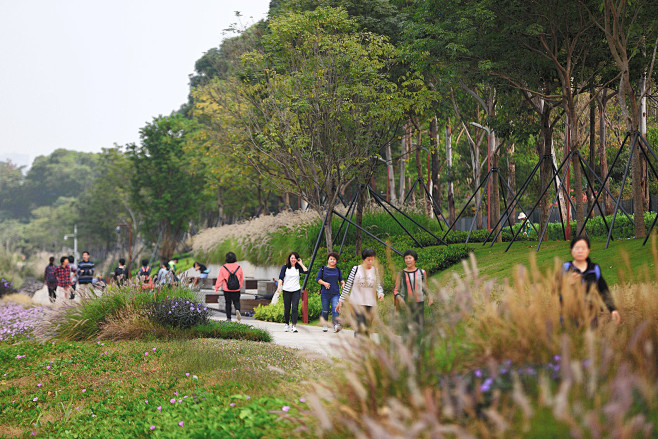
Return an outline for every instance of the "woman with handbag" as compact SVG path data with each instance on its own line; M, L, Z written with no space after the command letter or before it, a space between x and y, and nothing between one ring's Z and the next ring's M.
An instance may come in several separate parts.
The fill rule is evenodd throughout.
M292 331L294 333L298 332L296 325L298 318L298 308L301 295L300 274L308 274L308 270L302 262L302 260L297 252L291 252L288 256L286 263L283 265L279 276L277 292L283 295L284 303L284 317L285 323L284 332Z

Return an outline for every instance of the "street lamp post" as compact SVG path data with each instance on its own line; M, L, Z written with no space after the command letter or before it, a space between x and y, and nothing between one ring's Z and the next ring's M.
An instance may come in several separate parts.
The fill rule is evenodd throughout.
M66 240L70 237L73 237L74 241L74 250L73 254L76 261L79 261L77 234L77 224L75 224L74 227L74 233L72 234L65 234L64 236L64 240Z
M131 223L130 221L127 223L122 223L118 224L116 230L118 234L120 231L120 226L124 226L128 228L128 270L127 277L130 278L132 264L131 263L132 259L131 256Z

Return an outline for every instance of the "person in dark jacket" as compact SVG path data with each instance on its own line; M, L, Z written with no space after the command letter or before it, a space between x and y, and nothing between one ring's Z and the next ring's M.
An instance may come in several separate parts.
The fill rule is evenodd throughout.
M587 295L591 289L596 289L603 302L611 314L612 320L618 325L621 321L621 317L615 305L607 284L601 273L600 266L589 259L590 249L590 242L588 238L584 236L575 237L571 242L571 253L574 261L564 263L562 269L563 275L572 276L572 280L581 282L585 284Z
M279 276L277 292L283 295L284 303L284 318L285 324L284 331L298 332L296 325L298 317L298 306L301 295L300 274L308 274L308 270L302 262L302 260L297 252L291 252L288 257L285 265L283 265Z
M49 264L45 267L44 278L48 290L50 303L54 303L56 300L56 292L58 284L57 278L55 275L55 271L57 267L54 263L55 258L51 256L49 259Z
M120 258L118 262L119 264L117 268L115 269L114 274L114 278L115 282L119 285L123 285L124 284L127 277L127 268L125 264L125 262L126 262L124 258Z
M85 251L82 253L83 261L79 262L77 267L78 281L79 285L88 285L93 283L94 279L95 264L90 261L90 256L89 252Z

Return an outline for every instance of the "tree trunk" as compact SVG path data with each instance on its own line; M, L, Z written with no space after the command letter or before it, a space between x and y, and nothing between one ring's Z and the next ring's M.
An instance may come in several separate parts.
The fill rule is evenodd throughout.
M645 140L647 139L647 96L645 95L646 89L646 75L642 78L640 91L639 120L639 131ZM640 154L640 171L642 176L641 181L643 197L643 211L645 212L649 210L649 169L647 161L644 154ZM641 143L640 148L647 153L645 146Z
M589 134L589 166L593 169L595 169L596 134L596 111L595 102L593 98L593 91L589 96L593 99L590 103L589 122L590 133ZM587 207L589 212L594 202L594 187L588 184L587 189L588 206ZM591 184L595 185L594 177L590 170L587 174ZM592 214L593 216L596 210L592 210Z
M431 180L432 184L431 189L431 193L436 203L440 206L441 195L439 177L440 164L438 138L438 122L436 116L431 119L429 128L431 156ZM432 208L431 213L433 210L433 205Z
M390 142L386 144L385 151L387 167L387 176L389 188L388 189L388 194L390 197L389 201L393 204L397 204L397 199L395 181L394 170L392 157L391 145Z
M574 192L576 212L577 233L580 231L584 222L584 209L582 183L582 170L579 162L578 156L574 154L572 157L572 161L571 172L573 172L574 178ZM568 151L577 151L578 141L577 135L578 131L577 120L574 111L568 119L569 131L569 140ZM568 236L567 239L569 240L572 238Z
M474 182L474 188L476 188L480 185L482 176L481 173L481 169L479 165L480 159L479 148L474 148L475 156L474 160L475 164L473 172ZM476 213L476 229L483 229L483 224L482 207ZM475 202L474 209L479 205L482 198L482 189L476 191L475 198Z
M407 126L404 127L404 132L401 139L401 143L400 160L399 164L400 168L399 181L399 195L398 199L401 204L404 200L405 194L405 170L407 158Z
M497 170L491 174L491 211L489 227L493 227L498 221L500 217L500 192L498 171L499 155L496 136L494 131L491 131L490 141L491 143L491 151L492 169ZM502 242L502 233L497 236L496 242ZM495 229L496 233L500 228L500 224Z
M366 189L365 185L360 185L358 191L357 204L356 208L355 223L361 227L362 227L363 213L364 206L366 202ZM362 246L362 231L358 228L356 229L355 246L355 251L357 259L361 256Z
M508 207L510 206L515 193L516 193L516 182L514 154L515 154L515 142L510 142L507 161L508 165L508 183L509 189L506 202ZM508 217L508 222L510 226L513 226L516 216L516 210L512 209Z
M606 127L605 121L606 115L607 93L607 89L602 92L601 100L598 102L599 108L599 146L600 168L600 176L603 181L608 173L607 150ZM611 215L613 208L612 199L604 189L600 198L602 198L604 211L601 215ZM610 186L609 179L604 186L609 190Z
M287 191L285 191L284 196L284 209L287 211L291 211L290 198L290 193Z
M453 178L452 163L452 155L451 134L451 130L450 119L448 119L446 125L446 154L447 158L448 190L448 201L449 217L449 221L451 225L454 223L456 215L455 211L454 188Z
M420 128L420 122L418 128L416 135L416 147L415 151L416 165L417 177L420 181L419 180L419 184L423 185L422 178L423 174L422 169L421 153L422 145L422 131ZM421 196L421 200L425 197ZM421 190L422 194L422 188L418 188Z

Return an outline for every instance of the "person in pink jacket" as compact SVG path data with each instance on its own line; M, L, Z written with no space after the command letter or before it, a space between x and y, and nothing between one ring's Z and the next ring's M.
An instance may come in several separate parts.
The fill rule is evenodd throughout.
M244 284L244 276L241 266L236 263L236 255L232 252L227 252L225 259L225 264L220 269L214 289L216 293L220 289L224 292L227 321L231 321L232 305L235 307L237 320L241 322L240 305L240 293Z

